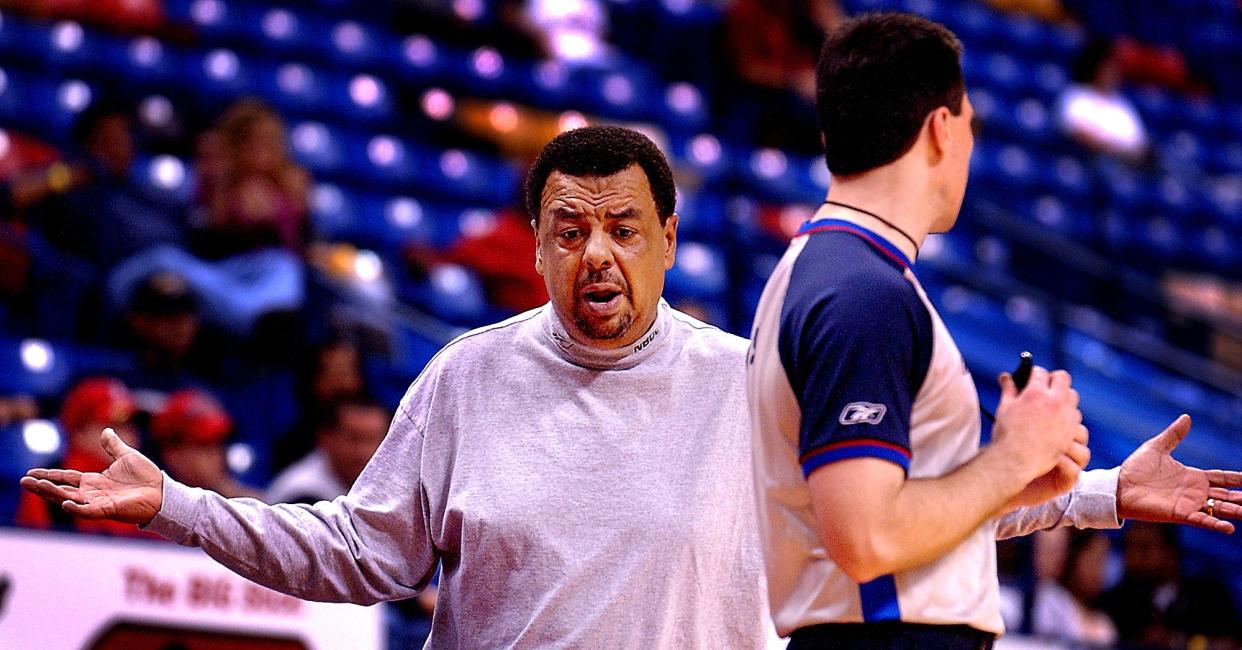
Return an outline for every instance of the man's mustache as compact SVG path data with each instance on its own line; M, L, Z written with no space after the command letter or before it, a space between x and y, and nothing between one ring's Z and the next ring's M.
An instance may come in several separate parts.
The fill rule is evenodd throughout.
M619 274L614 274L604 270L589 270L579 276L575 284L575 293L580 293L584 288L593 284L606 283L614 284L621 288L623 295L629 296L629 287L623 276Z

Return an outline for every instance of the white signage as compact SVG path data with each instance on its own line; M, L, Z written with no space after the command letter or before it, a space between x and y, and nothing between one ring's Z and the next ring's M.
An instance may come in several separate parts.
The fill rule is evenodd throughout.
M0 528L0 649L72 650L147 647L209 647L289 649L383 648L384 638L382 608L310 602L283 595L248 581L221 567L200 551L156 540L131 540Z

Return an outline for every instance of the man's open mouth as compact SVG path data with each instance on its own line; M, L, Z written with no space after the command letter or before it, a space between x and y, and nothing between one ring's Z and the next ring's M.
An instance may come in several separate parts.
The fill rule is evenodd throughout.
M589 286L580 294L588 312L598 315L607 315L615 311L620 305L625 293L618 287L610 284Z

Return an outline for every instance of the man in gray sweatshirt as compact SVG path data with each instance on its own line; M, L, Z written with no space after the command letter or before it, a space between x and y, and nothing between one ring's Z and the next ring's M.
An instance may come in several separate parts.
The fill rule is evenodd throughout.
M416 379L399 406L389 434L347 496L313 505L266 505L250 499L231 499L179 484L107 430L103 442L116 461L104 474L35 469L21 483L76 515L132 521L184 545L198 546L227 567L270 588L307 599L367 603L413 597L442 565L430 647L754 648L772 638L755 513L745 379L746 341L679 313L661 300L664 276L676 256L675 189L667 161L650 140L626 128L590 127L561 134L548 145L530 171L527 204L538 236L537 267L547 280L550 304L463 336L446 346ZM1117 471L1084 474L1074 491L1001 520L998 535L1012 535L1060 525L1116 526ZM1131 490L1184 471L1150 449L1139 456L1152 466L1130 474ZM1168 495L1147 489L1157 510Z

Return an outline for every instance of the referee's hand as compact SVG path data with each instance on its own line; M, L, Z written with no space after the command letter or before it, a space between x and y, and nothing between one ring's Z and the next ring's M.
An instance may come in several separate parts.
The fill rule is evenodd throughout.
M1036 365L1025 389L1019 392L1008 372L1000 377L1001 396L993 438L995 444L1003 448L1013 459L1016 472L1029 484L1022 501L1043 497L1029 503L1037 503L1072 489L1082 468L1089 462L1088 433L1082 422L1078 392L1072 388L1070 374L1062 370L1051 372Z

